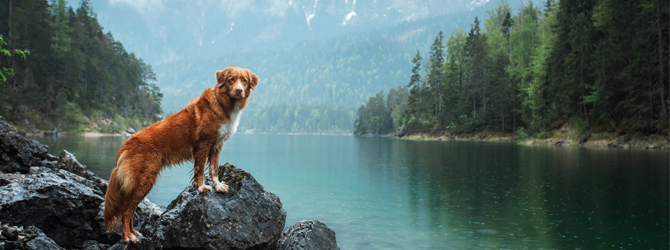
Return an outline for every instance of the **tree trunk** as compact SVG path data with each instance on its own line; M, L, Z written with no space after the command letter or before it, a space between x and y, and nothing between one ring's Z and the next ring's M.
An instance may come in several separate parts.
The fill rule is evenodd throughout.
M10 52L11 54L15 50L14 46L14 42L13 38L14 38L12 31L12 18L11 18L13 10L13 0L9 0L9 20L8 25L9 29L8 34L8 41L10 45ZM13 57L9 57L10 62L12 70L14 70L14 73L16 73L15 66L14 58ZM13 78L13 89L17 88L16 87L16 84L15 77L11 77Z
M516 131L516 111L515 113L516 107L516 101L515 103L514 98L516 95L516 90L512 90L512 130Z
M483 95L483 113L481 114L486 115L486 89L484 86Z
M662 112L661 117L664 117L667 113L666 101L665 100L664 79L663 52L662 31L661 27L660 0L657 0L657 11L658 33L658 39L659 61L659 79L658 88L660 93Z
M474 113L473 117L476 117L476 97L477 96L473 95L473 115Z
M502 121L502 130L504 133L505 129L505 120L504 109L503 105L501 105Z
M580 79L581 85L582 99L582 101L585 96L585 85L583 77L583 64L584 58L582 57L580 61ZM584 102L582 105L584 113L588 128L591 128L590 123L588 115L588 112L586 108L586 104Z

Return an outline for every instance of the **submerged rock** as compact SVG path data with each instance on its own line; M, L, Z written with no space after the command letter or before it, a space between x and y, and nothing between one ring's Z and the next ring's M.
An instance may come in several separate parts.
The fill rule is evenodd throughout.
M182 249L187 248L210 249L239 249L262 248L268 245L279 237L284 226L286 214L278 197L265 189L248 173L232 165L223 165L221 169L220 179L230 186L228 193L222 193L211 191L199 194L195 187L189 186L170 204L153 227L155 231L150 231L145 227L141 231L146 237L137 245L130 245L129 249Z
M335 232L329 228L323 223L315 219L307 221L301 221L284 229L281 236L274 245L268 249L281 250L337 250L341 249L337 245Z

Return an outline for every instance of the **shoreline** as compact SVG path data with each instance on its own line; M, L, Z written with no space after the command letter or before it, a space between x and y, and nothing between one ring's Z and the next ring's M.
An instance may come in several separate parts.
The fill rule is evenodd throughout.
M452 134L447 131L441 131L434 133L419 132L406 134L402 137L398 137L393 135L383 135L379 137L391 137L395 139L421 141L458 141L511 142L521 145L532 146L578 147L600 149L653 149L670 150L670 141L666 138L659 134L646 135L632 135L628 134L620 135L617 133L594 133L590 134L586 137L581 137L569 136L566 130L558 130L554 131L554 136L546 138L521 138L517 133L487 132L457 134Z
M340 133L320 132L315 133L307 132L242 132L238 134L271 134L292 135L318 135L339 136L351 136L354 134L352 133Z
M92 137L113 136L129 136L132 134L126 133L111 133L89 132L80 133L66 132L58 132L56 136L50 133L46 135L43 133L30 133L26 132L25 136L28 137L33 137L38 136L42 137L53 136L59 137L57 136L77 136L79 135L87 137Z
M270 134L293 135L316 135L339 136L352 136L352 133L339 133L319 132L315 133L305 132L239 132L235 134ZM114 136L124 136L128 137L132 135L128 133L112 133L90 132L77 133L69 132L58 132L57 136L80 136L91 137ZM25 136L29 137L40 136L44 137L49 136L53 136L50 132L47 136L43 132L37 133L32 133L26 132Z

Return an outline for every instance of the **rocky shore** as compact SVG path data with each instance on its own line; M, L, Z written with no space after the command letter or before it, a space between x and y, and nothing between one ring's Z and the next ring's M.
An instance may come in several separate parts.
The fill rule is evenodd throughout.
M282 207L279 197L263 188L252 175L238 167L228 164L220 166L219 178L230 186L229 193L208 192L200 194L191 186L186 187L168 207L156 205L146 199L139 205L134 218L134 227L144 235L136 245L124 243L118 233L108 238L103 220L104 198L108 182L97 176L76 160L71 153L64 151L57 157L47 153L47 146L21 136L0 115L0 250L9 249L85 249L90 250L147 249L338 249L335 232L318 220L302 221L285 228L286 211Z
M388 137L395 137L405 140L432 141L475 141L498 142L513 142L521 145L534 146L582 147L589 148L632 149L659 149L670 150L670 141L664 136L659 134L645 135L641 135L621 134L612 132L590 133L581 135L568 127L564 126L551 132L549 137L543 138L524 138L515 133L485 132L453 134L448 131L418 132L405 134L399 137L395 135L388 135Z

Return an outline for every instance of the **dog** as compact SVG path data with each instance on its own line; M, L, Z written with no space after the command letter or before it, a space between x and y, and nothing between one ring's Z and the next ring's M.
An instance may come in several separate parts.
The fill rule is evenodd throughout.
M166 168L188 161L194 162L193 182L200 194L213 188L218 192L228 192L228 186L218 180L218 161L220 152L224 144L236 131L242 111L246 106L252 90L256 90L259 80L258 76L247 69L228 67L216 72L217 83L214 88L209 88L199 97L191 101L180 111L130 136L120 149L116 159L116 167L112 170L105 198L104 219L109 236L115 232L120 224L123 240L127 242L137 243L137 236L143 236L133 228L133 216L138 205L151 190L161 172ZM213 186L204 185L205 162L208 163Z

